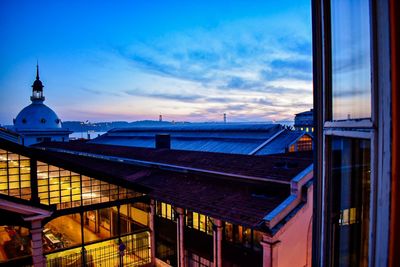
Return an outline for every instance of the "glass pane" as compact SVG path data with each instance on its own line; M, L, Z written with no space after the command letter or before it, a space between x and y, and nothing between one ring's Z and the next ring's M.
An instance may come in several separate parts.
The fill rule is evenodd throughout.
M351 1L343 0L331 0L331 7L332 55L332 93L333 97L332 104L333 108L332 112L333 120L341 120L367 118L371 118L371 78L370 45L370 30L369 1L361 0L355 0Z
M370 140L338 137L332 137L331 148L331 186L332 208L331 220L332 234L332 248L334 248L333 259L333 266L368 266L368 245L370 178Z

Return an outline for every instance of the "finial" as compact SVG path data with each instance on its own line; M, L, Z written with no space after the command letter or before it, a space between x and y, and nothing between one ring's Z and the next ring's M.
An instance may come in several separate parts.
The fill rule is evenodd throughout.
M36 65L37 69L36 80L39 80L39 70L38 59L37 61L37 67Z

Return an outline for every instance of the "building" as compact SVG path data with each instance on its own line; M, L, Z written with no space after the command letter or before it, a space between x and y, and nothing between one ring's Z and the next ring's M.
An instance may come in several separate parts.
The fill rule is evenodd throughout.
M1 220L0 233L0 255L4 264L45 266L83 266L114 265L138 266L310 266L311 260L312 179L313 173L312 152L305 151L274 155L262 155L256 156L164 149L129 147L73 142L60 142L40 143L30 148L0 138L0 210L7 218Z
M90 141L90 143L141 147L146 147L150 148L155 146L155 136L158 134L166 134L170 135L172 149L209 152L230 153L238 154L257 155L275 154L295 151L312 150L312 139L311 135L302 131L291 131L278 124L232 123L226 123L222 124L214 123L194 123L192 124L170 126L154 126L140 127L118 128L113 129L95 139Z
M399 108L400 104L399 69L400 3L394 0L354 1L333 1L317 0L313 2L314 103L316 127L315 131L316 167L313 262L313 266L400 266L399 250L400 246L400 183Z
M311 110L295 114L294 128L299 131L312 132L314 131L314 124L313 113L314 113L313 109L309 109Z
M39 77L39 66L37 66L37 70L36 79L32 86L31 104L22 109L14 120L14 126L12 130L20 136L14 140L26 146L45 141L68 141L71 131L62 128L62 124L61 120L54 111L43 103L45 99L43 92L43 85Z

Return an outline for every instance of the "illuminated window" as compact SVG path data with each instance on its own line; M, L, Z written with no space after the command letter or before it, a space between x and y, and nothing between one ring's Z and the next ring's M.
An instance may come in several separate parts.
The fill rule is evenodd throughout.
M195 229L199 229L199 214L195 212L193 212L193 228Z
M206 232L206 216L205 216L202 214L201 213L199 217L200 221L200 226L199 230L203 232Z
M289 152L295 152L295 145L291 145L289 148Z
M0 149L0 193L12 196L29 200L31 197L30 170L30 159L21 155L4 150Z
M303 135L297 142L297 151L305 151L312 150L312 139L311 137L307 135Z
M37 164L38 189L40 202L44 204L57 204L57 209L63 209L82 205L89 205L107 202L115 200L134 197L140 194L128 189L124 188L80 174L42 162L38 161Z

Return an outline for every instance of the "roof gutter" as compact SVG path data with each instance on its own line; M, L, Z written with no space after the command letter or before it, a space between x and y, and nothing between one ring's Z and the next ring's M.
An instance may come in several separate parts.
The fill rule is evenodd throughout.
M10 211L14 211L18 213L22 213L21 216L22 217L24 221L28 221L41 220L45 218L49 217L52 215L53 211L41 209L36 207L28 206L24 204L16 203L8 200L0 199L0 208L3 209ZM26 213L28 214L23 214Z

